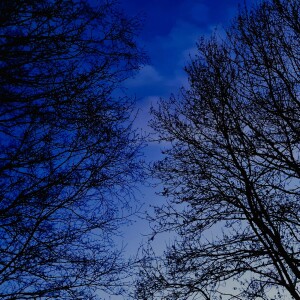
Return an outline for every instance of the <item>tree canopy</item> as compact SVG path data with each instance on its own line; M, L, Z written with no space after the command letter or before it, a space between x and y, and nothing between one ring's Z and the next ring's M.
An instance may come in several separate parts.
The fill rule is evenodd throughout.
M121 254L112 247L112 238L126 214L122 209L128 207L127 199L133 185L141 179L139 156L140 139L131 128L132 114L132 101L126 97L118 96L117 90L125 79L133 75L144 61L145 56L136 43L136 35L141 22L136 18L130 18L125 15L115 1L61 0L25 0L19 1L1 0L0 37L0 230L0 299L95 299L99 290L116 292L124 275L126 265L121 259Z
M150 246L145 249L136 286L136 299L283 299L300 299L300 168L300 2L296 0L271 0L259 2L256 6L242 8L223 39L216 34L207 39L201 39L198 44L198 54L186 68L189 78L189 88L182 91L179 97L172 96L169 100L161 100L159 108L153 110L154 119L152 125L161 141L166 145L165 157L154 165L154 172L164 185L163 194L169 198L168 204L157 208L153 219L154 233L174 231L178 236L166 250L163 256L157 256Z

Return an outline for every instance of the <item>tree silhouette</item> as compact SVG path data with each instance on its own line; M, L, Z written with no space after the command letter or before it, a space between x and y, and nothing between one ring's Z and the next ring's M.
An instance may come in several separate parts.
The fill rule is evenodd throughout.
M174 243L168 246L163 256L157 256L150 246L145 250L136 287L136 299L300 299L299 281L300 277L300 192L299 188L300 170L300 18L300 2L295 0L269 0L248 8L242 9L227 32L226 38L222 39L215 35L207 40L202 39L198 45L198 54L186 69L189 76L190 89L182 91L181 96L161 101L159 108L153 111L154 117L153 126L161 140L168 143L164 159L155 164L154 170L165 186L163 193L170 198L168 204L156 209L154 233L171 230L178 233Z
M0 299L95 299L98 290L115 292L123 278L126 265L122 260L119 251L113 248L112 238L126 214L131 186L141 178L139 156L140 140L131 127L133 106L130 99L118 96L117 90L122 82L137 70L144 59L144 54L136 47L135 36L140 25L138 20L126 17L114 1L48 0L27 0L17 1L5 0L1 2L0 35L0 71L1 75L0 138Z

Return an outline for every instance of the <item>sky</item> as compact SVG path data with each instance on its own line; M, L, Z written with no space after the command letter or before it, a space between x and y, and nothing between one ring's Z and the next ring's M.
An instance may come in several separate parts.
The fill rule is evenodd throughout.
M219 34L222 34L223 28L229 25L231 20L235 15L238 9L238 5L242 0L120 0L121 6L129 16L140 16L145 20L138 39L139 45L143 47L148 55L149 61L137 75L126 82L127 92L137 98L137 106L140 110L137 120L137 124L148 132L149 110L150 106L157 102L160 97L164 98L168 98L171 93L177 94L181 86L188 86L187 77L184 71L184 67L196 53L196 44L200 37L211 35L216 29Z
M139 38L140 45L144 46L150 58L149 64L142 70L136 78L131 80L129 87L133 89L139 97L145 97L161 95L168 96L170 92L177 89L186 82L183 70L184 65L189 61L189 55L193 55L196 50L196 42L202 36L210 35L217 26L221 30L222 26L228 24L230 20L235 14L239 1L235 0L154 0L150 1L144 0L121 0L122 5L130 16L137 15L144 17L144 25L141 31Z
M126 94L136 98L136 105L139 112L134 125L147 133L151 132L148 123L151 117L149 113L150 107L155 105L160 98L168 98L172 93L176 95L181 87L188 87L187 77L184 71L184 67L196 53L196 43L202 37L208 37L217 30L218 35L223 35L226 27L230 25L232 18L236 15L239 3L244 3L245 0L119 0L121 6L129 17L139 16L145 20L137 41L143 47L150 59L147 63L134 78L129 79L125 84L127 89ZM123 234L117 238L117 242L125 246L125 257L135 257L140 245L148 240L151 230L147 220L135 217L132 224L121 229ZM148 186L139 186L140 192L136 194L138 201L137 206L142 205L141 212L153 213L152 205L162 205L166 200L156 194L161 189ZM161 158L161 150L162 146L156 143L149 143L144 152L146 161L150 162ZM160 237L156 237L153 243L154 248L161 253L167 244L171 242L172 236L165 235ZM124 298L106 295L104 299L118 300ZM255 0L246 0L250 3Z
M188 87L187 77L184 71L184 67L196 53L196 44L200 37L209 37L216 29L219 35L224 34L224 30L236 14L238 9L239 0L120 0L121 6L129 16L141 16L144 20L144 24L137 41L146 51L149 58L149 62L140 71L137 75L126 82L127 94L136 97L137 105L139 112L135 125L147 133L151 131L148 125L150 119L149 108L156 103L159 98L168 98L172 93L176 94L182 86ZM146 220L136 219L133 224L123 229L123 236L121 240L126 246L126 256L135 255L139 245L147 240L147 236L151 231ZM149 205L161 205L165 200L155 194L160 188L140 186L141 193L136 196L143 205L142 211L153 212ZM146 159L148 162L159 158L161 149L160 144L150 143L145 150ZM164 248L164 242L159 244Z

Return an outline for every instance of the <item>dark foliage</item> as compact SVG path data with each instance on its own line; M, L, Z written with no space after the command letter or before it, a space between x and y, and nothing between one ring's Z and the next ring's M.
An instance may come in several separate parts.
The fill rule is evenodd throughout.
M139 27L139 20L126 18L114 1L48 0L3 0L0 5L0 85L0 239L0 299L95 299L98 289L114 293L123 278L126 264L122 262L120 253L112 247L112 236L124 220L128 196L131 192L131 185L141 179L139 157L140 140L131 129L132 102L125 97L117 97L116 91L122 82L138 69L145 56L136 46L135 35Z
M262 2L254 8L242 10L223 40L215 36L208 40L201 40L198 45L198 55L187 68L191 89L182 92L182 96L161 102L159 109L155 110L153 126L162 141L169 144L165 153L165 158L155 165L155 171L164 184L164 195L170 197L169 204L156 210L155 232L172 230L178 235L173 245L168 246L163 257L155 256L151 249L145 250L145 256L141 267L136 289L136 299L300 299L300 148L300 2L296 0L271 0Z

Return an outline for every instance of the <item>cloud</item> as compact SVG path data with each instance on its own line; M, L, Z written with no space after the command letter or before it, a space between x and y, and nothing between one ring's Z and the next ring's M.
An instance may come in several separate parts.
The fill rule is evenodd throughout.
M135 95L136 98L140 101L145 98L153 96L162 97L167 97L170 93L170 87L173 87L172 81L170 77L166 74L162 75L157 69L154 65L147 65L142 69L141 69L139 73L133 78L128 79L125 83L125 86L131 95Z
M159 73L154 67L155 66L147 65L143 67L135 77L127 80L126 85L128 87L138 87L142 86L155 84L160 82L164 79L163 78Z

